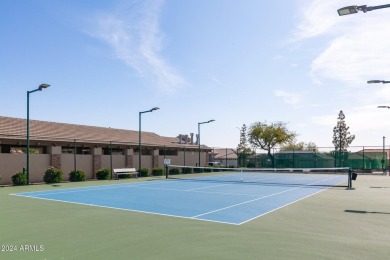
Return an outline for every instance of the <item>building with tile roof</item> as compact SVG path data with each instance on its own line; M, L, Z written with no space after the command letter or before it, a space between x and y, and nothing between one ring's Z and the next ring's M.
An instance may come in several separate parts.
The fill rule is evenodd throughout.
M30 120L30 177L32 182L38 182L42 180L44 170L50 166L61 168L65 175L75 168L85 171L90 179L95 178L96 171L101 168L138 168L139 144L139 131L62 123L34 120ZM185 134L178 137L166 137L150 132L141 132L142 168L148 168L163 167L164 159L170 159L172 164L196 166L198 161L198 144L191 138L182 138ZM0 116L0 183L9 184L12 175L23 170L26 164L26 119ZM201 144L201 164L206 165L211 148Z

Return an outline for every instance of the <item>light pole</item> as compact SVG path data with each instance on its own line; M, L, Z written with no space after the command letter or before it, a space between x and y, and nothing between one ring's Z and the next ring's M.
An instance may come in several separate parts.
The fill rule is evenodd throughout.
M201 159L199 158L201 158L200 153L200 125L203 124L210 123L216 121L214 119L207 121L203 122L199 122L198 125L198 164L199 168L201 166L200 163Z
M337 10L339 15L340 16L359 13L358 12L358 11L362 11L365 13L369 11L371 11L379 9L386 8L390 7L390 4L386 4L386 5L373 6L369 6L365 5L359 6L353 5L355 6L349 6L341 8Z
M142 156L141 147L141 115L144 113L152 112L159 109L158 107L155 107L151 109L146 111L139 112L139 174L142 167L141 166L141 154Z
M47 88L51 85L48 84L40 84L38 88L31 91L27 91L27 142L26 161L27 167L26 165L27 171L27 176L26 174L27 184L29 184L30 168L30 149L29 130L29 95L34 92L38 91L42 91L42 89Z

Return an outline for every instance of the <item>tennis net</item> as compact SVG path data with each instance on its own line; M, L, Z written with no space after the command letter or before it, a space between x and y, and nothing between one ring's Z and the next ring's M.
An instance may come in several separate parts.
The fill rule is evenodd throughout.
M249 184L272 185L305 186L320 186L331 187L335 186L352 188L352 181L351 183L352 173L350 168L342 167L344 168L234 168L212 167L200 167L171 165L166 165L166 178L169 179L193 181L223 182Z

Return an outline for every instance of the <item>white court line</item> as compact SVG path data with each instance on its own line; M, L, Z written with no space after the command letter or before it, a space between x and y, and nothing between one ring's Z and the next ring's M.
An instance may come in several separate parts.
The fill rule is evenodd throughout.
M132 183L114 184L110 184L101 186L91 187L66 188L58 190L54 190L34 191L28 192L12 193L8 195L14 195L18 196L20 194L30 194L34 195L38 194L41 195L62 194L67 193L84 192L98 190L114 189L119 187L120 188L122 187L127 188L128 186L133 187L144 186L154 184L161 182L160 180L157 181L145 183L144 182L140 183ZM29 197L26 195L22 195L27 197Z
M219 192L207 191L189 190L174 189L162 188L143 187L134 187L137 188L142 189L159 190L180 191L178 192L191 192L198 193L213 194L230 195L247 196L259 196L255 194L239 193Z
M264 196L251 200L243 202L226 207L211 211L201 214L194 216L193 217L193 218L197 218L201 216L207 215L213 213L225 210L231 208L239 206L245 204L260 200L266 198L274 196L290 191L302 188L303 187L315 184L320 182L329 180L337 177L332 177L334 178L329 178L324 180L318 181L312 183L289 189L279 192L271 194Z
M308 197L312 196L327 189L324 189L310 195L304 197L275 209L269 211L265 213L240 223L236 223L204 219L199 217L219 211L241 205L242 204L248 203L268 197L274 196L278 194L297 189L317 183L339 177L341 176L335 176L335 177L322 180L280 192L272 194L252 200L241 203L202 214L190 217L174 215L131 209L106 206L98 205L94 204L82 203L71 201L52 199L36 197L37 193L41 196L53 194L66 193L64 188L62 192L52 192L57 190L49 190L42 192L25 192L14 194L9 194L15 196L26 197L45 200L52 201L63 202L81 205L92 206L103 208L115 209L128 211L133 212L147 213L157 215L173 217L179 218L205 221L217 223L236 225L240 225L262 216L269 213L286 206ZM73 192L95 190L117 188L118 186L122 186L126 188L133 187L133 188L150 189L162 189L160 188L144 187L150 184L154 184L161 183L161 181L157 181L150 183L135 183L115 184L103 185L106 187L92 188L88 187L72 188L69 192ZM249 194L226 193L216 192L196 191L176 190L179 191L189 192L210 193L215 193L233 195L238 195L255 196L257 195ZM23 195L27 193L32 195ZM339 183L345 182L344 180Z
M62 200L43 198L37 197L32 197L23 195L19 195L15 194L15 196L26 197L44 200L51 201L62 202L79 205L87 206L91 206L95 207L112 209L119 210L134 212L141 213L145 213L155 215L172 217L184 219L189 219L199 221L199 220L204 221L218 223L234 225L239 225L236 223L228 222L212 220L201 219L197 219L192 217L188 217L161 213L146 211L131 209L115 207L105 206L93 204L76 202L72 201Z

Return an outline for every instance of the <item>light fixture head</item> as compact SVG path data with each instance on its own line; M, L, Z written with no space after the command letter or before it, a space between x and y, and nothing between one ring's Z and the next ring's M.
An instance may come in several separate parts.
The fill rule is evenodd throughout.
M358 12L358 7L356 6L346 6L348 7L344 7L337 10L337 11L339 15L340 16L352 14L354 14Z
M366 82L369 84L377 83L381 83L384 81L380 80L370 80Z
M47 88L51 85L49 84L44 83L39 85L39 90L41 90L45 88Z

